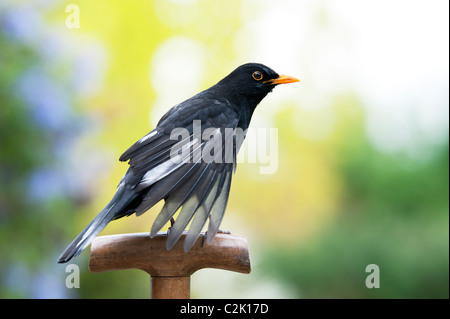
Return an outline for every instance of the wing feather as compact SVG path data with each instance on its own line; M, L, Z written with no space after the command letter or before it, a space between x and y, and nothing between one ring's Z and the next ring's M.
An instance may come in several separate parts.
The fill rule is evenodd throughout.
M208 121L201 123L201 133L207 128L212 128L209 140L204 140L195 134L194 122L190 122L178 112L187 112L179 107L179 111L174 110L164 119L159 123L157 128L142 138L133 145L121 156L120 161L129 160L130 169L123 181L126 184L130 182L134 183L133 189L139 196L134 207L129 207L124 214L129 215L134 211L137 215L142 214L164 198L165 204L153 223L150 233L151 238L180 210L179 214L169 233L166 245L168 249L172 248L191 221L184 245L186 252L192 247L209 217L208 236L208 242L212 241L222 220L225 210L229 193L232 172L236 158L236 137L229 138L238 125L238 119L228 114L230 121L227 123L225 114L219 114L220 125L215 125L214 117L196 115L200 118L208 118ZM170 128L176 128L177 124L186 129L190 135L181 141L171 139ZM183 148L190 150L174 157L171 151L175 144L180 142ZM211 163L210 152L216 149L218 141L222 142L222 151L214 155L214 159ZM226 144L230 140L232 144L232 156L226 153ZM209 155L208 159L204 158L203 150ZM203 112L212 112L205 108ZM200 158L196 158L196 154L201 154ZM210 138L214 136L220 136L220 138ZM202 112L200 108L197 113Z
M208 163L198 183L193 190L192 194L189 198L183 205L180 213L169 233L166 245L167 249L171 249L180 237L182 233L197 210L203 203L210 190L212 186L213 181L212 176L215 172L207 168L211 165Z
M199 181L202 175L205 171L205 167L200 167L202 164L198 163L192 168L196 170L189 179L193 181L190 183L186 182L178 188L176 192L173 192L166 198L165 203L161 211L156 218L151 228L150 237L154 237L161 229L173 216L178 210L187 200Z
M190 250L194 244L202 229L210 213L212 207L216 198L217 191L220 179L220 172L218 175L216 170L213 174L214 175L211 179L211 183L212 187L206 195L205 199L197 209L195 213L188 231L184 241L184 249L186 252Z
M214 238L218 230L223 218L227 204L230 190L232 173L230 168L225 175L223 173L224 179L224 184L219 192L220 192L212 208L207 234L207 243L210 244Z

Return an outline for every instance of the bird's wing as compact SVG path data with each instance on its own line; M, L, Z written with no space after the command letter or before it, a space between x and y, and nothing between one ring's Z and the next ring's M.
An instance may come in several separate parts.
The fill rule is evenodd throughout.
M138 216L164 198L165 204L153 225L151 231L151 236L155 235L174 215L181 208L180 212L168 236L167 247L171 248L180 237L185 228L191 223L184 244L184 248L187 252L194 244L209 216L208 242L212 241L221 222L226 206L230 188L232 172L235 165L236 152L238 148L233 137L238 121L237 114L217 102L206 107L182 108L163 118L157 128L138 141L121 156L120 161L129 160L130 169L124 177L119 185L127 185L140 195L137 201L117 218L136 212ZM174 140L169 137L178 126L187 132L183 137ZM195 119L201 120L201 137L197 134L193 123ZM173 150L178 146L178 153ZM209 132L206 137L204 132Z
M234 163L225 161L211 162L199 161L195 175L188 182L183 184L179 189L168 197L162 210L155 221L151 231L151 236L154 236L161 228L174 214L181 206L181 210L174 225L170 229L167 242L167 248L170 249L177 241L186 227L191 222L184 244L185 251L187 251L192 247L201 231L209 216L210 220L208 238L209 242L213 239L217 231L225 211L227 201L231 183L231 177ZM225 151L225 145L223 145L222 153Z

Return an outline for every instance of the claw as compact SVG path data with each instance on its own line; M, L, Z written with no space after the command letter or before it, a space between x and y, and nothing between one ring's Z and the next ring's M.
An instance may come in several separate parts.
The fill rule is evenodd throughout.
M167 235L168 237L169 233L175 222L174 218L172 217L170 220L170 226L167 231Z

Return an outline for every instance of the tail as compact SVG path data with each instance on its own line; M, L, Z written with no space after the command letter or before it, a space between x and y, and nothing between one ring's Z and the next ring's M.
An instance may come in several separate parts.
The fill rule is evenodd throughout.
M65 263L81 253L107 225L111 221L116 218L121 217L121 213L124 209L136 196L133 191L129 192L125 191L124 187L120 187L111 201L89 224L73 241L63 252L58 259L57 263Z

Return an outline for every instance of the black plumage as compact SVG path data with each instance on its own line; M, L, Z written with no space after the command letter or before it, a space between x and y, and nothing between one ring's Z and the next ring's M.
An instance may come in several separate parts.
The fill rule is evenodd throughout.
M133 145L120 157L120 161L128 161L129 168L119 184L116 193L110 202L74 240L59 257L58 262L63 263L68 261L87 247L95 237L110 221L133 214L140 215L164 198L165 204L150 230L151 238L181 209L179 214L168 235L167 248L171 249L191 221L184 243L184 248L187 252L193 245L208 219L207 243L211 242L218 230L224 214L228 199L233 171L236 165L236 154L241 146L245 135L236 134L247 130L254 110L260 101L278 84L294 82L299 80L286 76L281 76L263 64L249 63L239 67L215 85L170 109L159 121L156 128Z

